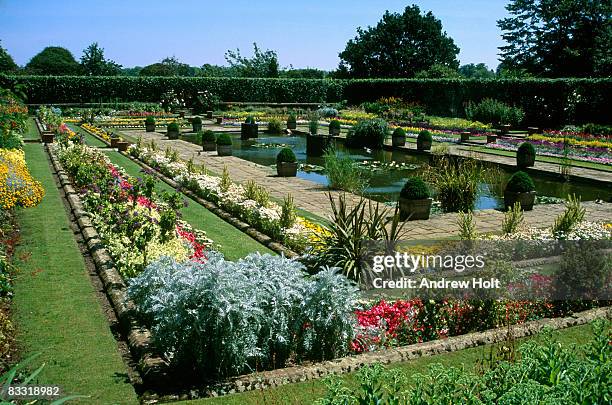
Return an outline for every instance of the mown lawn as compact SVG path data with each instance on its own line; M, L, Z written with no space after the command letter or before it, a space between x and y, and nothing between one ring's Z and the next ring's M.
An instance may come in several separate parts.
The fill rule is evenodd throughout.
M37 362L46 364L38 380L43 384L55 384L61 386L66 393L90 396L82 403L137 403L136 393L127 379L127 369L119 353L117 345L93 288L81 254L69 225L69 220L52 176L45 152L41 144L26 144L24 148L28 165L33 176L43 183L46 193L41 205L20 211L18 217L21 230L21 243L15 255L19 271L15 284L14 315L18 330L18 342L23 359L35 353L42 353Z

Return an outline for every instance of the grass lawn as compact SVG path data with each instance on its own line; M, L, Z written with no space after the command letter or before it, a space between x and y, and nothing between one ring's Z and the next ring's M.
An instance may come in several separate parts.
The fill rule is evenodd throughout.
M596 163L576 160L572 159L570 164L575 167L585 168L598 170L608 172L612 172L612 166ZM515 158L517 153L513 151L500 150L487 148L482 146L470 146L469 150L488 154L504 156ZM562 159L554 157L546 156L536 156L536 161L548 163L558 164L562 164Z
M23 135L23 139L26 140L36 140L40 139L40 135L37 128L36 124L33 118L29 117L27 120L27 127L25 132Z
M46 194L40 206L20 211L18 216L21 229L21 242L15 256L19 272L15 283L14 316L19 333L18 340L23 359L34 353L42 353L36 361L47 363L39 378L41 384L56 384L62 387L66 393L91 396L82 403L137 403L135 391L126 378L127 369L118 351L117 345L90 281L83 258L75 240L57 188L51 174L46 155L41 144L25 144L25 151L28 165L33 176L43 184Z
M325 395L326 389L322 380L292 384L262 391L254 391L215 398L204 399L184 402L186 404L215 404L232 405L255 404L309 404ZM409 375L426 372L430 365L438 363L448 366L461 367L465 364L466 370L472 370L478 360L483 359L490 346L483 346L429 357L425 357L411 361L392 365L391 368L399 368ZM564 344L585 344L592 336L590 325L583 325L553 332L558 341ZM349 373L342 377L350 387L358 388L358 382L355 377L355 373ZM519 340L517 344L528 339L542 339L537 336Z

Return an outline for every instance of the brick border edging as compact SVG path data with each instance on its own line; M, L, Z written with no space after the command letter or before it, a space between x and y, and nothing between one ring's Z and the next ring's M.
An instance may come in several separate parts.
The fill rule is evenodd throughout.
M138 323L133 314L134 305L132 301L127 299L127 287L123 279L115 267L112 259L83 207L81 200L79 196L57 158L48 145L44 145L72 213L75 217L79 230L83 236L83 240L93 260L97 273L127 338L128 347L137 360L137 368L146 384L148 385L166 381L168 376L169 364L157 353L153 349L151 341L151 332Z
M125 152L119 151L117 152L140 166L144 169L152 172L157 177L170 186L176 189L180 189L182 193L242 232L253 238L258 242L271 250L288 258L296 258L301 256L294 251L248 224L242 221L223 209L213 202L202 199L190 190L184 188L179 184L162 173L158 170L149 166L149 165ZM85 128L80 128L107 145L110 146L108 142Z
M229 379L214 386L201 388L204 396L215 396L267 388L321 378L333 374L342 374L358 370L365 365L377 363L386 364L404 362L414 359L503 341L508 332L507 326L495 329L463 335L374 352L370 352L304 366L296 366L243 375ZM127 299L125 283L117 270L83 207L78 194L49 146L45 145L48 154L89 251L92 256L96 269L115 312L128 337L128 346L138 361L138 369L147 385L153 387L159 384L166 386L170 380L168 363L151 349L151 332L138 324L133 315L133 303ZM599 318L612 319L612 307L604 307L586 311L564 318L546 318L511 327L514 338L519 338L537 334L547 326L555 330L584 324ZM198 392L197 387L190 392Z

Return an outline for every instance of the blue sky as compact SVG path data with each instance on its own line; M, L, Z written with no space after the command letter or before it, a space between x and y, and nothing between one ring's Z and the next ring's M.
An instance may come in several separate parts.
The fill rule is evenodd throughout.
M461 49L459 57L462 64L483 62L493 68L497 65L497 47L503 44L495 21L506 15L505 0L438 0L422 1L330 0L326 1L228 0L223 1L193 0L160 1L156 0L93 1L89 0L0 0L0 40L19 65L25 65L31 57L48 45L64 46L70 50L78 60L87 45L96 40L105 50L106 56L127 67L151 64L173 54L183 62L198 66L205 63L224 64L225 50L239 48L245 56L252 54L252 43L256 41L261 48L277 50L281 66L335 68L338 64L338 54L356 33L356 27L377 24L385 10L400 11L407 5L416 4L426 11L430 10L443 22L443 27Z

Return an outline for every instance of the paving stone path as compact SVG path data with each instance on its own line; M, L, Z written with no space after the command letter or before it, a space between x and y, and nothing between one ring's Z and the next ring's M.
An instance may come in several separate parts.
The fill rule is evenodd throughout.
M141 130L123 130L124 134L134 139L141 135L144 142L154 140L162 150L169 147L177 151L180 157L186 160L193 158L195 163L199 165L203 164L215 174L220 174L226 166L231 177L236 182L245 183L249 180L253 180L268 190L273 197L279 200L290 194L294 197L295 204L300 208L323 218L329 218L331 214L327 188L314 182L298 178L277 178L275 169L232 156L226 157L218 157L215 152L202 152L200 146L181 140L169 140L161 133L148 133ZM405 225L406 239L435 239L451 237L458 234L457 213L433 215L429 220L412 221ZM524 214L526 225L541 228L552 225L555 219L564 209L564 204L536 205L533 210ZM494 232L500 230L504 214L494 209L474 211L477 232ZM583 206L587 209L587 219L596 222L612 222L612 203L584 202ZM358 201L358 196L347 194L349 202ZM332 190L331 194L337 197L340 193Z

